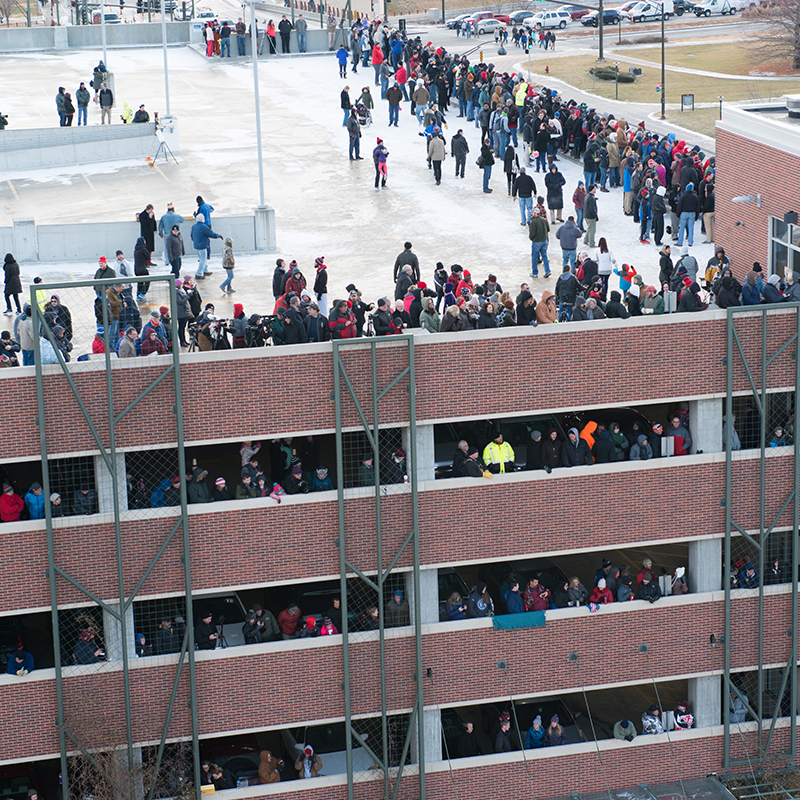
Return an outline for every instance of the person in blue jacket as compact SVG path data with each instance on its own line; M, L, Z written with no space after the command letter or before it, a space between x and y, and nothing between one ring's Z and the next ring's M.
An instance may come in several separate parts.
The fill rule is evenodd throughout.
M537 715L534 719L531 727L528 731L526 736L525 749L535 749L544 747L544 740L545 732L542 726L541 716Z
M29 512L31 520L45 519L45 506L42 485L38 482L33 482L30 488L26 494L24 500Z
M346 79L347 73L347 66L349 54L343 42L337 50L336 55L339 66L339 76Z
M507 612L510 614L517 613L524 613L525 609L524 603L519 591L520 587L518 579L514 579L506 596L505 600Z
M34 670L34 660L32 655L20 647L16 652L8 661L7 670L7 675L16 675L23 677Z
M205 214L199 213L196 216L196 221L191 230L191 238L198 255L198 267L195 277L198 281L204 279L206 275L212 274L207 268L207 258L210 247L210 239L216 238L221 239L221 235L214 232L206 222Z
M757 275L754 270L750 270L747 274L744 282L742 286L741 299L742 305L756 305L761 303L762 299L762 294L757 284Z

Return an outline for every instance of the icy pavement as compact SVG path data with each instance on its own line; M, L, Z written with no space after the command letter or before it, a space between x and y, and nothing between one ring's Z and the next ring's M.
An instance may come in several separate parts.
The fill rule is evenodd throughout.
M515 200L507 196L501 160L493 170L491 195L482 193L482 171L474 165L479 152L479 132L451 107L446 134L448 142L462 125L470 146L465 179L454 179L454 160L444 161L442 186L436 186L426 164L424 139L407 103L401 104L400 127L390 131L386 103L377 99L373 125L363 130L361 162L350 162L340 106L340 89L349 84L353 100L367 84L379 99L371 67L341 80L334 55L259 64L266 200L276 210L278 254L237 255L233 300L244 303L247 313L271 311L271 277L276 257L295 259L313 284L315 257L323 255L329 267L329 298L343 295L345 286L354 281L369 301L393 292L392 267L404 241L411 240L420 259L423 278L431 283L435 263L460 264L480 280L495 272L503 287L514 292L530 275L530 243ZM213 204L218 215L248 212L259 202L251 63L206 61L189 48L169 52L172 112L179 118L182 148L178 164L160 164L159 171L127 163L1 176L0 205L6 219L34 217L38 222L69 222L129 219L151 201L160 215L171 200L180 213L191 213L197 193ZM36 89L20 97L12 117L15 127L55 117L56 72L71 87L97 59L96 51L25 59L26 78ZM648 284L657 280L659 248L638 243L638 226L622 214L622 191L599 194L597 237L605 237L619 264L632 263ZM158 50L114 51L112 67L116 75L118 99L146 103L150 110L163 110L162 54ZM23 264L24 287L37 274L47 281L91 277L96 264ZM375 191L371 152L379 135L390 151L387 189ZM564 217L572 212L571 195L583 173L579 165L562 159L558 164L566 179ZM219 302L224 315L232 301L216 289L222 278L217 257L214 280L204 282L204 299ZM713 253L713 244L703 244L697 223L693 254L702 268ZM20 65L20 56L0 59L0 75L10 81ZM560 271L560 249L552 236L549 252L554 278ZM554 282L538 278L533 287L536 295ZM118 244L131 258L134 241ZM543 176L534 174L539 192L543 194ZM90 123L99 115L91 108ZM183 266L195 270L190 258Z

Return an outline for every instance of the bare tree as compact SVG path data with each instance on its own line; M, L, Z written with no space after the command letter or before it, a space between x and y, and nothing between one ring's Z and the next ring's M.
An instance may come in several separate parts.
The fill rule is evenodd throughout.
M800 69L800 0L775 0L767 7L758 7L754 10L756 19L765 24L756 34L757 45L754 49L761 62L789 62L791 69Z
M15 0L0 0L0 23L4 17L8 28L10 25L10 16L16 4Z

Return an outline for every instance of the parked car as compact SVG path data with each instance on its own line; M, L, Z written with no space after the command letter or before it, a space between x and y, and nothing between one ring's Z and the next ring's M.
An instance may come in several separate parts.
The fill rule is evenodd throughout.
M497 14L489 11L475 12L466 19L470 20L475 28L479 22L490 19L495 19L508 25L510 21L509 15Z
M520 10L514 12L509 15L510 24L514 25L518 25L528 18L533 16L535 12L531 10Z
M692 11L695 7L695 3L690 0L674 0L674 9L675 15L679 16L679 17L683 15L683 13Z
M438 569L439 621L447 621L449 619L445 610L445 605L448 599L454 592L458 592L464 600L466 605L466 600L470 592L470 588L455 568L447 567Z
M450 29L454 28L457 22L462 22L471 17L471 14L463 14L451 19L446 22L446 28Z
M564 29L572 19L570 13L565 11L558 10L554 11L540 12L523 22L527 27L534 28L540 27L545 28L557 28Z
M500 28L504 27L508 23L504 23L497 19L485 19L477 23L477 33L480 35L491 33Z
M604 9L603 16L603 25L618 25L621 19L619 12L615 9ZM597 11L593 11L582 17L580 21L582 25L596 27L598 26L599 12Z
M563 5L557 10L568 12L573 20L581 19L584 16L590 13L591 9L585 7L570 5Z

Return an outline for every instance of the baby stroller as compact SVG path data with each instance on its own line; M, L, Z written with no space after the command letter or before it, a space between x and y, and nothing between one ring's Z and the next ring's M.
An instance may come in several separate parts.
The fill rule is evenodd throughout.
M369 126L372 122L372 114L363 102L356 102L356 112L358 121L361 126Z

